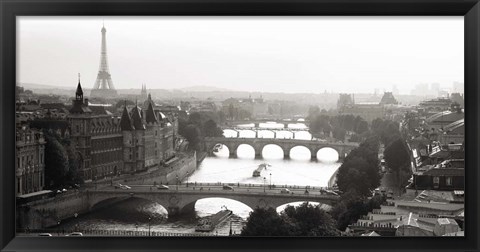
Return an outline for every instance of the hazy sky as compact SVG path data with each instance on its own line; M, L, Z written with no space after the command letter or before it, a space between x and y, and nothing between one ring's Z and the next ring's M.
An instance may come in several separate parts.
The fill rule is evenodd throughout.
M92 89L99 69L102 19L107 31L107 48L110 70L115 87L119 89L138 88L145 82L149 88L173 89L199 85L204 85L243 91L284 92L368 92L372 93L375 87L389 92L394 84L403 93L409 93L416 84L438 82L443 88L451 87L454 81L464 82L464 38L463 17L20 17L17 21L17 81L22 82L74 87L77 82L77 74L81 73L82 85Z

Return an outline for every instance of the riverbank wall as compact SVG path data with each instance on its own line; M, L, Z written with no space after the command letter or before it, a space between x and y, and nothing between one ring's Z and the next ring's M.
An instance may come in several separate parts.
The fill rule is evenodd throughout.
M338 171L340 167L338 167L332 175L328 181L328 187L331 188L336 184L336 178Z

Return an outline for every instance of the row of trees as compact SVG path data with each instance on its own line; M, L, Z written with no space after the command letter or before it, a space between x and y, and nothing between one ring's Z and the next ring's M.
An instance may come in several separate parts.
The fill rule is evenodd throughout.
M411 160L408 147L405 140L402 136L400 130L400 126L398 122L376 118L372 123L372 132L379 137L380 141L384 144L385 148L383 155L388 168L394 175L396 179L398 189L400 190L408 184L408 179L412 176L412 171L410 167L410 162Z
M379 137L379 140L386 146L390 145L391 143L401 137L400 128L399 122L395 122L390 120L386 120L379 118L372 120L371 127L371 133Z
M220 120L218 113L210 112L194 112L188 116L188 118L179 117L178 124L179 122L179 134L183 136L188 140L189 144L189 150L203 151L203 137L219 137L223 136L223 130L217 126L216 121Z
M331 133L334 138L340 141L344 141L347 131L354 132L359 135L366 133L369 129L368 124L364 119L359 116L347 115L336 115L332 116L321 112L309 111L312 113L307 117L310 121L309 129L311 134L318 135L318 134L329 135Z
M307 203L304 203L298 207L288 206L279 214L272 208L266 209L258 208L253 211L248 218L246 224L243 228L241 234L243 236L337 236L340 234L336 227L335 220L325 211L319 208L319 206L313 206Z
M376 196L369 198L360 196L353 192L349 192L342 195L340 201L328 212L320 208L319 205L314 206L306 202L296 207L292 206L288 206L279 214L275 209L271 208L268 209L258 208L251 212L246 224L243 228L241 234L243 236L339 236L349 225L354 223L362 216L366 215L374 209L378 209L386 200L386 196Z

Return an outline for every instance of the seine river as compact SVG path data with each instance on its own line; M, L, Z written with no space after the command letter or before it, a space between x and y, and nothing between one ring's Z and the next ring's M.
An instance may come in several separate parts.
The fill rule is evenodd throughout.
M211 156L205 158L194 173L187 178L188 182L252 183L267 186L271 184L276 185L327 186L328 181L340 165L337 161L338 155L334 150L327 148L322 149L318 152L316 161L310 161L311 154L309 150L304 147L294 147L290 154L290 159L285 159L282 149L275 145L267 145L263 150L261 159L255 159L253 147L246 145L240 145L237 151L237 158L228 158L228 148L224 146ZM125 230L140 231L147 231L150 225L150 231L176 233L193 233L198 218L213 214L221 210L223 206L233 211L234 215L228 221L224 222L211 232L211 235L228 235L231 225L233 232L239 234L251 209L242 203L233 200L221 198L213 198L198 200L195 206L196 215L179 219L168 219L166 210L159 204L138 198L134 198L61 224L60 228L70 229L75 226L79 229ZM283 124L266 123L259 126L270 129L276 128L276 138L293 138L292 132L283 130ZM265 162L271 165L263 171L261 177L252 177L252 173L260 164ZM311 139L312 137L308 131L295 131L295 139ZM273 138L273 132L269 130L260 130L257 137ZM239 130L240 137L255 137L255 132L250 130ZM305 125L301 123L289 124L290 129L306 129ZM224 130L225 137L237 137L237 132L231 130ZM276 210L280 212L285 206L281 206ZM253 125L241 125L245 127L253 127ZM299 202L291 205L300 204Z

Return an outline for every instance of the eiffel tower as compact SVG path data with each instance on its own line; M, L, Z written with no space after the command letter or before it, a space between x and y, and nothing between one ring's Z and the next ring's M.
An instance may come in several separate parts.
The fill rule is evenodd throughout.
M90 95L92 97L99 97L106 98L113 97L117 96L117 92L114 87L110 72L109 71L107 54L106 43L106 30L104 25L101 30L102 36L102 40L101 53L99 70L96 81Z

